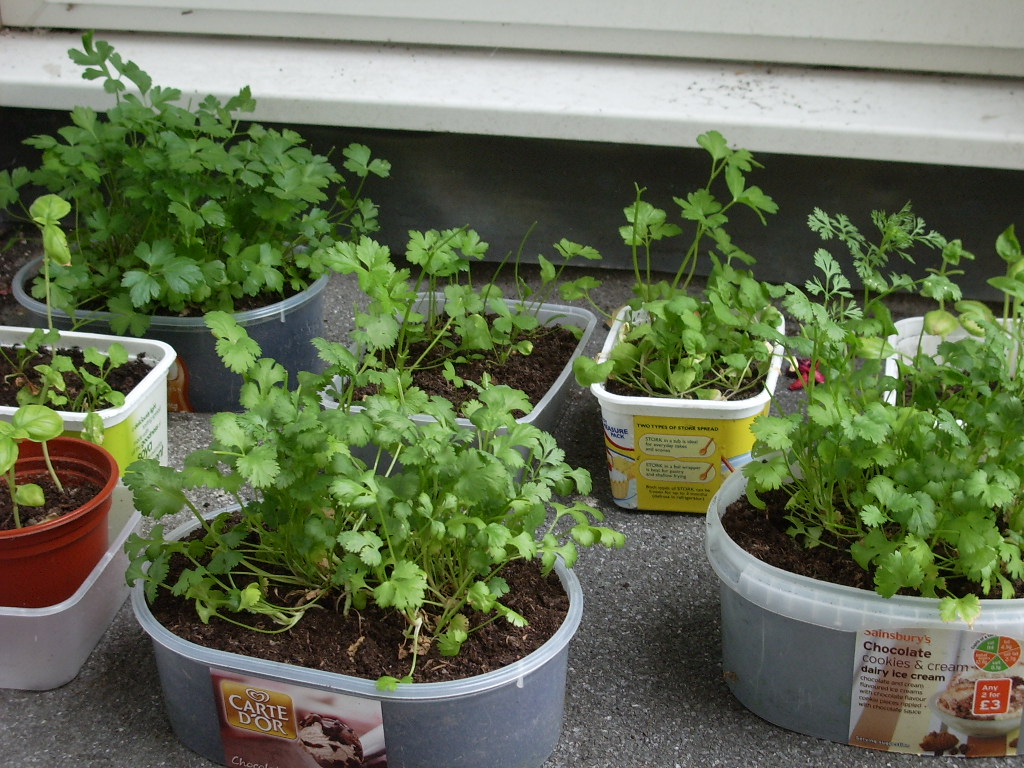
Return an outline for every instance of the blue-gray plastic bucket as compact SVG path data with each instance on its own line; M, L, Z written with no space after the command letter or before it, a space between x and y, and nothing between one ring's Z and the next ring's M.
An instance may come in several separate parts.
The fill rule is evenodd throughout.
M241 377L225 368L216 352L214 338L201 317L158 316L153 316L145 337L169 343L178 354L178 364L169 381L168 409L174 411L217 412L239 410L238 398L242 381ZM260 346L264 356L273 358L294 374L298 371L321 371L322 364L310 340L324 334L324 291L329 279L325 274L302 292L281 301L256 309L236 313L235 318ZM46 325L46 305L30 296L26 287L39 270L40 259L27 262L16 274L12 286L14 297L30 314L32 324L42 328ZM76 314L79 330L111 334L110 323L113 314L102 310ZM56 327L67 330L72 328L71 318L64 312L54 311Z

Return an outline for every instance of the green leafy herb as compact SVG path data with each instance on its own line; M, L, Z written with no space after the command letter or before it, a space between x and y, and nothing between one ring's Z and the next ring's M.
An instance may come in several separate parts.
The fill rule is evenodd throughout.
M563 496L591 492L590 475L567 465L553 437L531 425L516 422L510 413L525 402L523 393L501 386L484 386L466 412L475 429L459 426L451 403L409 387L399 370L383 370L381 393L363 400L358 410L345 401L333 408L322 392L356 373L361 363L346 347L319 339L317 345L327 367L323 374L299 373L295 383L278 363L264 358L231 354L236 344L247 346L244 332L229 316L214 314L207 322L221 342L221 355L243 374L242 412L216 414L211 445L188 456L181 471L147 460L134 463L125 475L138 509L157 523L149 534L131 537L129 580L143 579L150 600L162 588L194 603L203 620L217 617L265 631L282 631L294 625L311 606L329 603L347 611L373 604L403 615L414 661L424 646L436 642L443 653L453 654L480 625L470 624L471 609L517 624L525 620L502 602L507 590L501 570L513 560L536 560L549 572L559 555L571 567L581 546L622 546L622 534L601 525L601 511ZM241 511L206 520L189 497L198 488L218 488L236 499ZM198 540L167 540L160 519L184 509L191 510L202 526ZM184 557L187 567L174 581L168 579L171 557ZM433 418L423 423L409 417L422 412Z
M323 252L335 242L377 230L377 208L362 194L368 177L389 175L389 163L371 156L367 147L355 143L342 151L344 169L358 182L351 187L326 157L312 152L297 132L242 124L236 115L253 111L256 104L247 86L225 102L208 95L193 106L182 106L180 90L156 85L136 63L124 60L111 45L85 33L81 48L68 51L72 62L82 67L84 79L99 81L116 102L103 116L82 105L71 111L69 123L52 136L35 136L26 142L41 152L41 164L33 170L0 171L0 207L15 211L23 189L36 185L69 201L71 221L66 243L50 243L71 258L53 269L53 282L36 282L32 295L48 294L55 306L72 314L78 309L109 310L115 332L143 333L152 314L179 315L217 309L229 311L253 297L272 301L303 289L328 271ZM52 212L44 223L44 239L58 237Z
M1024 467L1024 410L1016 368L1018 325L1012 280L994 279L993 284L1007 288L1006 316L998 322L983 304L964 300L954 279L973 256L958 242L928 229L907 205L896 214L873 213L878 240L872 243L845 217L814 211L808 223L825 240L836 239L847 247L862 288L860 298L832 255L822 248L814 256L819 275L800 288L789 284L783 304L800 326L787 340L793 355L810 358L810 368L824 374L821 382L808 377L806 413L761 416L754 424L758 460L745 467L749 495L756 504L765 490L782 489L788 494L787 515L791 534L807 546L840 547L871 574L881 595L912 594L939 598L942 617L973 622L981 609L980 597L1012 597L1024 570L1021 559ZM936 301L938 308L924 316L923 334L897 355L892 317L884 300L896 291L910 291ZM996 244L1013 271L1021 258L1010 228ZM936 256L921 278L894 269L894 260L921 263L920 253Z
M573 369L577 380L584 387L613 380L636 395L717 400L747 396L765 382L770 370L774 345L780 340L781 315L773 304L783 289L757 280L747 267L756 259L735 245L726 229L733 209L748 208L764 223L765 215L776 212L777 206L760 188L747 184L747 173L759 166L747 150L730 148L722 135L714 131L698 136L698 144L710 154L711 166L707 183L684 198L674 197L683 226L670 222L667 212L642 199L646 190L637 186L634 203L625 209L626 223L619 232L631 251L634 276L634 299L621 311L616 344L607 357L576 359ZM653 259L654 244L683 235L688 230L692 237L678 265L657 265ZM690 295L689 288L708 240L712 245L707 254L711 266L707 282L700 295ZM724 182L726 196L720 199L714 188L719 181ZM670 280L658 280L656 272L675 272Z

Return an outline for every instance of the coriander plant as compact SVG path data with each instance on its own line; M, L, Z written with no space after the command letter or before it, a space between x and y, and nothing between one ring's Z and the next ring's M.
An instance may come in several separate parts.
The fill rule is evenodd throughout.
M212 95L185 105L178 89L154 85L146 72L88 31L82 38L82 48L68 51L72 62L82 68L84 79L99 81L116 104L103 115L82 105L72 110L69 124L52 136L36 136L25 142L42 152L39 167L0 171L0 207L16 213L22 191L32 185L60 195L72 204L68 244L72 263L54 267L53 301L62 311L107 310L116 333L142 334L154 314L185 315L216 309L231 311L252 302L272 303L303 289L328 271L322 255L334 242L377 230L377 209L362 193L369 176L388 176L389 163L372 157L368 148L355 143L342 150L343 168L358 181L352 188L327 157L312 152L296 131L242 123L237 115L253 111L256 104L247 86L223 103ZM37 281L31 292L39 298L45 288Z
M134 463L125 475L138 509L156 522L150 533L129 540L129 581L143 579L150 600L163 588L193 603L204 622L216 617L261 631L286 631L314 605L350 612L372 604L404 616L413 661L405 682L413 680L417 654L433 642L444 655L455 655L473 630L472 610L519 625L526 620L501 602L509 587L502 577L503 566L516 559L536 560L549 572L558 556L571 566L581 545L622 546L623 535L599 524L601 512L581 502L560 501L563 495L590 492L591 481L587 471L569 467L551 435L511 418L512 409L529 407L521 393L502 386L484 388L466 411L476 430L459 427L451 403L407 386L396 369L383 374L381 392L363 401L361 410L326 406L321 393L336 379L354 375L361 363L346 346L317 339L327 370L322 374L301 372L290 389L288 373L275 361L259 357L260 349L228 315L214 312L207 317L225 364L243 375L242 412L216 414L211 445L189 455L180 471L149 460ZM197 489L220 489L236 499L240 510L205 520L193 496ZM183 510L192 511L201 526L199 539L189 541L167 540L161 519ZM169 580L171 557L185 558L185 570ZM434 420L417 424L409 416L428 413Z
M454 365L470 360L484 360L500 367L514 354L530 355L537 337L548 330L537 316L541 305L556 291L566 300L579 297L598 282L588 275L569 282L561 277L572 259L599 260L598 251L564 239L553 246L557 255L551 259L539 254L539 286L530 286L520 273L522 247L513 262L515 297L506 297L496 280L512 255L499 263L488 281L475 281L471 265L483 259L490 247L473 229L464 228L410 232L403 260L411 266L398 266L389 248L365 236L357 242L336 243L327 259L331 267L342 274L355 274L368 304L355 312L356 326L352 333L368 369L397 368L411 372L431 365L443 367L447 378L457 384Z
M834 258L823 248L814 255L819 275L801 288L789 285L783 304L800 325L789 337L790 348L824 375L820 381L808 376L806 410L760 417L753 426L760 459L744 467L750 500L759 505L766 491L784 491L789 533L808 547L827 546L847 550L854 561L870 572L881 595L912 594L939 598L943 618L971 622L980 612L980 597L1015 597L1014 582L1022 578L1021 546L1024 541L1024 501L1021 497L1024 417L1019 391L1013 386L1007 334L939 341L936 355L913 354L910 361L898 359L890 341L895 330L884 298L896 290L911 291L935 300L939 307L925 318L928 330L948 330L949 307L970 309L964 316L973 325L991 325L972 304L964 304L955 278L963 261L973 258L960 243L929 230L908 206L895 214L873 213L880 239L871 244L847 218L814 211L809 225L825 239L836 238L847 246L862 286L860 298ZM917 277L893 270L893 259L912 261L919 250L937 253L939 262Z
M578 358L573 365L576 379L583 386L614 381L632 395L705 399L736 399L759 389L769 372L774 344L780 339L781 315L772 303L782 294L781 288L757 280L748 268L756 260L734 243L727 230L732 209L748 208L762 221L778 207L759 187L747 183L747 174L759 165L748 150L730 148L722 135L713 131L698 136L698 144L707 151L712 163L706 184L683 198L675 197L682 223L690 229L690 241L678 265L656 265L652 253L655 243L684 235L684 228L669 221L667 212L642 199L646 190L637 186L634 202L624 210L627 224L620 228L621 237L631 250L634 275L633 298L621 312L622 325L618 340L606 359ZM695 296L689 289L707 242L710 272L704 288ZM658 279L657 272L673 274L670 279ZM724 184L724 196L714 190L718 183Z

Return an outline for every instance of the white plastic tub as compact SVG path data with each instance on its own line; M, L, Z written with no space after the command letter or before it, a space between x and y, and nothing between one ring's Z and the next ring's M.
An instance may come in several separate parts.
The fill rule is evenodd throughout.
M761 392L749 398L718 401L678 398L621 395L610 392L603 384L592 384L591 391L600 404L612 497L616 504L626 509L705 513L711 499L726 477L749 460L754 440L750 427L756 417L766 413L780 376L783 351L778 345L774 350L770 371ZM606 359L622 334L625 315L631 310L624 308L616 317L597 360Z
M105 428L103 446L115 457L122 472L132 462L141 458L152 458L166 464L168 451L167 438L167 377L177 355L169 345L160 341L81 332L61 331L60 348L95 347L104 353L114 342L121 342L131 359L142 353L152 369L134 390L127 395L123 406L98 410ZM22 344L33 329L0 325L0 345ZM86 414L58 411L64 420L66 436L80 436ZM9 420L17 408L9 406L0 406L0 418Z
M128 536L135 528L141 518L129 502L113 504L108 517L109 547L90 575L73 595L60 603L40 608L0 607L0 688L47 690L64 685L76 676L130 592L124 576L129 561L123 547ZM127 493L121 486L114 493Z

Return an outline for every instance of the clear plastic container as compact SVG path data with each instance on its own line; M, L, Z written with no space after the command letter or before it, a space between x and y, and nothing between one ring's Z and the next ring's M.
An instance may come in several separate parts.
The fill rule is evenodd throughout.
M848 744L850 739L852 695L857 668L857 640L860 630L903 630L909 627L949 632L968 627L941 621L937 599L908 596L885 598L873 592L811 579L773 567L747 553L727 535L720 520L728 505L745 493L746 478L739 473L729 477L713 500L707 516L706 553L720 583L723 672L731 691L745 707L769 722L797 732ZM978 633L1024 637L1024 600L985 600L981 614L970 629Z
M188 747L211 761L226 764L217 702L210 675L217 671L379 701L381 706L388 765L418 768L539 768L553 751L561 733L569 642L582 621L583 592L576 575L559 561L555 569L570 599L569 613L561 627L543 646L514 664L487 674L450 682L401 684L393 691L378 691L375 681L258 659L199 646L174 635L157 622L146 604L141 583L132 590L132 606L139 623L152 640L169 720L177 737ZM184 536L198 524L193 522L170 534L174 537Z
M124 576L128 561L123 548L126 539L139 522L140 516L132 507L129 498L117 499L129 493L120 485L115 491L115 501L108 516L109 547L90 575L73 595L60 603L40 608L0 607L0 688L47 690L64 685L76 676L129 594Z

